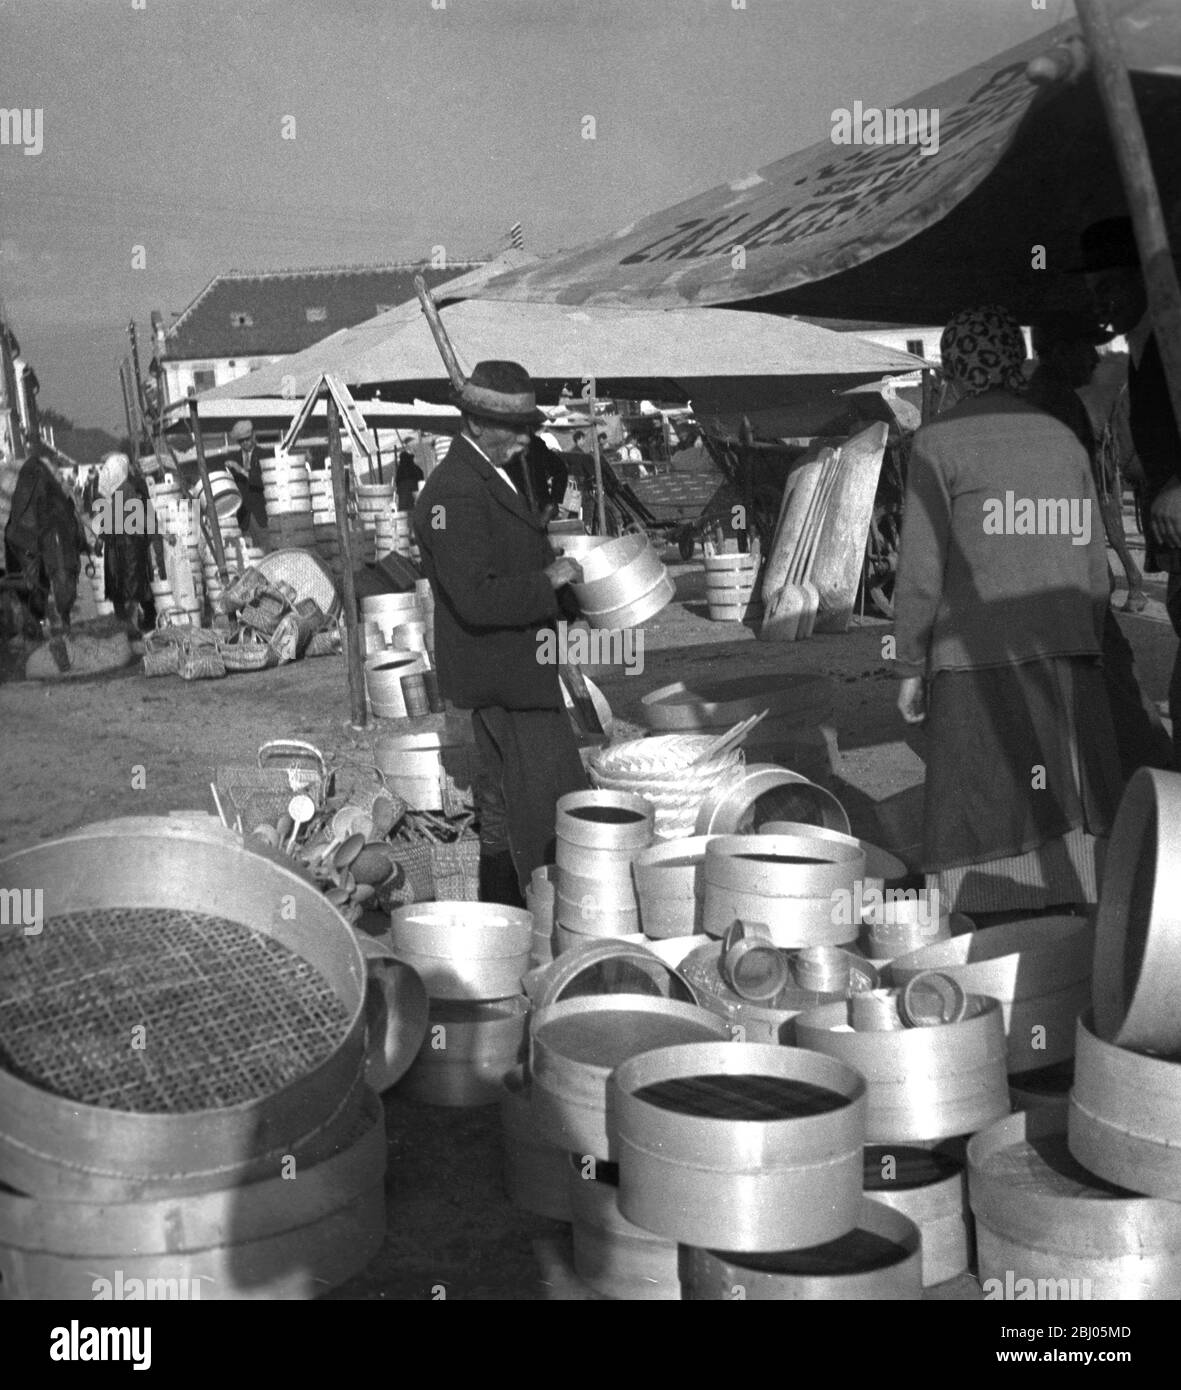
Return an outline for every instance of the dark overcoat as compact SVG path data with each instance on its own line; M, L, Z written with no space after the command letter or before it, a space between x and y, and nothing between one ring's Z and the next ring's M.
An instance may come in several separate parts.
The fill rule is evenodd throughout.
M538 632L552 627L559 612L557 597L543 571L553 558L543 523L475 447L460 435L422 488L413 514L424 574L430 581L435 600L435 652L440 691L459 708L560 709L563 703L556 665L539 662Z

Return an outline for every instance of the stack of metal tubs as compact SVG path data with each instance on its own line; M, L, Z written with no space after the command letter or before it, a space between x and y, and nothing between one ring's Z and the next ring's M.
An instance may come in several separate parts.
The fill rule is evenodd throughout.
M32 910L0 931L0 1183L0 1298L311 1298L353 1276L373 1257L383 1240L385 1144L381 1107L366 1080L367 965L347 923L306 878L246 848L227 831L181 820L145 817L104 823L11 856L0 864L0 889Z
M400 1095L431 1105L466 1109L501 1101L503 1079L523 1061L529 1004L520 984L530 965L533 923L528 911L485 903L440 901L409 906L392 912L388 943L397 957L414 968L423 980L430 999L429 1023L419 1054L399 1085Z
M975 1138L969 1148L971 1199L976 1218L980 1273L986 1291L1006 1298L1177 1299L1181 1296L1181 1019L1177 1006L1177 985L1181 977L1181 944L1176 931L1173 901L1181 871L1181 776L1141 768L1129 782L1111 835L1096 924L1090 1010L1077 1019L1073 1082L1065 1117L1060 1106L1041 1105L1016 1115Z

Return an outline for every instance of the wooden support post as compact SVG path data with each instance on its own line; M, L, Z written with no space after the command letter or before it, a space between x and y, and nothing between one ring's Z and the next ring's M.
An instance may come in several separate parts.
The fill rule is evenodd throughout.
M588 378L589 390L586 401L590 422L590 430L597 504L597 534L604 538L607 534L605 496L602 466L595 412L596 399L594 378Z
M934 415L934 374L930 368L923 368L921 375L921 423L925 425L931 422Z
M120 361L119 370L119 378L124 407L130 455L136 467L138 468L139 446L139 439L132 422L132 413L126 377L127 358Z
M229 581L219 517L216 508L206 461L196 399L194 395L190 395L188 403L190 426L194 439L197 463L206 504L206 518L215 561L222 584L226 585Z
M340 416L335 400L330 392L325 392L327 399L327 420L337 535L342 564L342 581L351 721L354 728L363 729L367 726L367 704L358 620L351 538L348 522L345 471L340 434Z
M1136 235L1154 333L1160 352L1175 418L1181 427L1181 293L1172 258L1167 231L1141 120L1109 7L1100 0L1075 0L1076 9L1091 58Z

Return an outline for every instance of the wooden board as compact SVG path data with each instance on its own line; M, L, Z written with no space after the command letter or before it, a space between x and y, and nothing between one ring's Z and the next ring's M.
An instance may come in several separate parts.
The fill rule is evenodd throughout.
M799 542L810 501L820 475L823 458L829 450L817 448L796 465L788 477L783 505L763 576L762 593L764 604L768 604L785 583Z
M815 629L820 632L844 632L849 625L860 578L887 435L887 426L879 421L849 440L842 450L842 466L831 496L819 536L811 579L820 594Z

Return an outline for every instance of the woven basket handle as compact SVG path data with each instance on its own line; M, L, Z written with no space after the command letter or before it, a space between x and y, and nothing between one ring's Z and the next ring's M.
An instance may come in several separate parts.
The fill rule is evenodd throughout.
M298 754L313 756L318 762L322 779L328 773L323 755L318 748L306 741L287 739L276 739L264 743L258 750L258 768L265 770L267 763L280 756Z

